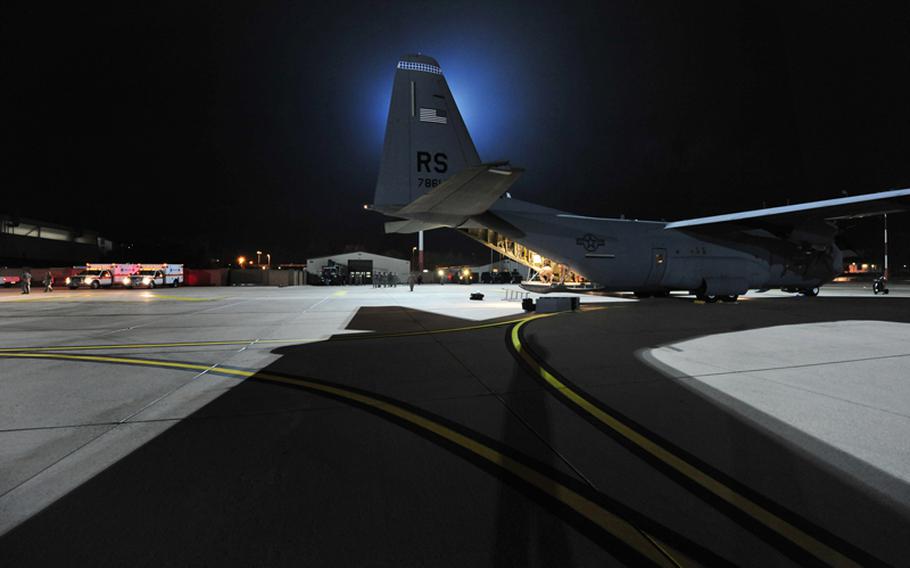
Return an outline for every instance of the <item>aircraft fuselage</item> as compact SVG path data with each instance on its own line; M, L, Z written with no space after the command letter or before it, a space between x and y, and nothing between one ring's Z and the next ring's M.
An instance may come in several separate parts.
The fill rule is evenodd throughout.
M840 271L842 256L840 250L831 242L809 246L769 236L734 241L720 237L700 237L682 230L666 229L664 222L597 218L574 215L516 200L502 199L490 212L516 230L510 237L550 259L568 266L606 290L621 291L663 292L681 290L721 295L743 293L749 289L783 288L797 290L817 287L835 277Z

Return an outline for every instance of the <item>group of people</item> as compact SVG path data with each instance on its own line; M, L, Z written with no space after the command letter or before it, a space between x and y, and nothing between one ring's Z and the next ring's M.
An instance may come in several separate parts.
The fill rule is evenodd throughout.
M31 288L31 284L33 277L27 268L20 277L20 284L22 288L22 294L30 294ZM53 292L54 275L49 271L47 271L43 282L45 287L44 292Z
M372 279L373 288L382 287L397 287L399 279L397 274L389 272L374 272Z

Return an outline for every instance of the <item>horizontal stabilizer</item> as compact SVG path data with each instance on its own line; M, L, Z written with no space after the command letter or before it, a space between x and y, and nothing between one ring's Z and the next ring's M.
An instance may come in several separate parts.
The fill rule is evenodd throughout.
M863 217L910 210L910 189L895 190L763 209L671 222L666 225L664 229L678 229L698 231L730 231L746 228L758 228L773 227L794 229L816 222Z
M509 188L520 177L524 170L510 167L507 163L494 163L466 168L427 193L419 197L395 213L396 216L412 219L420 219L439 222L447 226L456 226L471 217L486 212Z
M407 220L401 220L386 222L385 225L385 233L389 234L393 233L408 234L440 228L444 227L444 225L416 220Z

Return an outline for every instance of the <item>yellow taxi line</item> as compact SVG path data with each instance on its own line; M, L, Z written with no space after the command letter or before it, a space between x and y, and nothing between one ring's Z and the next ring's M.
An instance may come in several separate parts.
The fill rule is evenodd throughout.
M522 359L560 396L636 446L717 497L721 499L825 563L840 566L861 566L858 563L736 491L706 472L691 464L668 449L632 428L621 420L598 407L555 376L530 354L521 341L520 330L529 321L523 321L516 324L510 332L512 346Z
M679 563L670 556L669 547L659 544L651 537L621 517L545 474L478 441L447 426L392 403L341 387L302 379L208 365L121 357L20 352L0 354L0 358L17 358L67 360L84 362L109 363L200 371L245 378L254 376L261 380L298 386L370 407L386 415L392 416L433 434L468 451L476 457L506 471L565 505L618 539L658 566L679 567Z
M28 347L14 347L0 348L0 353L15 352L41 352L132 349L194 347L269 344L284 344L307 343L321 341L317 338L289 338L287 339L249 339L182 342L143 343L121 344L54 346ZM454 328L383 334L363 333L335 336L333 341L345 341L367 339L375 339L451 333L506 326L514 323L551 316L555 314L540 314L511 320Z

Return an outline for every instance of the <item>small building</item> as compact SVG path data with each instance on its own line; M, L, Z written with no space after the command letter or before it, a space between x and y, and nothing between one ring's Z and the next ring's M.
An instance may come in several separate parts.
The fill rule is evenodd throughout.
M338 276L339 271L333 270L333 274L341 281L335 283L358 284L372 284L374 273L395 274L401 282L406 282L410 269L410 262L407 260L364 252L354 252L331 255L307 260L306 272L316 279L321 279L325 270L331 270L335 267L343 267L343 276Z

